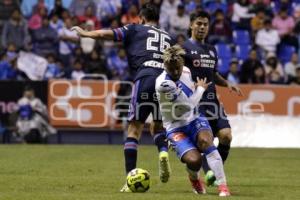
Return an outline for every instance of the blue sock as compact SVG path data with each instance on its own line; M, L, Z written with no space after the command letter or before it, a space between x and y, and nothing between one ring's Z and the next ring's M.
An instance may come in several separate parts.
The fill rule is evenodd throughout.
M128 137L127 137L124 144L124 150L125 162L126 174L127 174L132 170L136 168L137 156L137 154L138 140L134 138Z
M162 133L158 133L153 136L153 138L155 145L156 145L159 152L164 151L168 151L168 144L166 139L165 132L160 132Z

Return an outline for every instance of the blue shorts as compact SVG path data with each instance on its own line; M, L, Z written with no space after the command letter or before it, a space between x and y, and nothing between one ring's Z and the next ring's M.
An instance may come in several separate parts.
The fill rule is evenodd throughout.
M150 114L151 112L152 114L154 122L155 121L161 121L162 119L161 114L159 108L159 103L157 97L156 98L155 84L157 76L153 76L145 76L135 81L133 90L132 91L130 106L129 110L128 119L130 121L139 121L143 123L144 123Z
M212 102L209 102L209 105L206 105L205 102L201 102L201 105L198 110L200 114L200 116L205 116L207 119L209 123L213 133L214 137L217 137L217 133L222 129L227 128L231 128L223 107L219 102L220 101L216 100Z
M201 117L201 116L189 123L188 125L174 129L170 131L167 131L167 137L171 144L175 149L178 157L181 161L182 156L187 152L193 149L197 149L197 137L200 132L203 131L207 130L211 132L211 129L209 124L205 117Z

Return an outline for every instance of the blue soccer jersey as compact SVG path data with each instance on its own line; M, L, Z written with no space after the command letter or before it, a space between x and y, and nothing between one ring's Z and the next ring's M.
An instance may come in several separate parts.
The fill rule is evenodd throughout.
M206 77L208 82L213 82L208 87L203 96L199 105L199 113L207 118L209 122L212 129L214 135L216 136L219 131L224 128L231 128L229 123L223 107L219 102L217 97L215 83L215 73L217 73L217 67L218 57L215 47L208 44L201 44L191 39L189 39L182 45L186 52L185 59L185 65L191 70L192 78L195 82L197 77L202 78Z
M154 26L150 25L135 24L131 24L120 28L113 29L115 41L123 41L127 54L128 58L129 66L137 71L136 76L134 80L137 80L144 76L153 75L158 76L163 70L163 61L162 57L164 50L172 45L173 43L168 33Z
M218 59L216 50L213 46L206 44L200 44L190 39L191 40L187 40L183 45L183 49L184 48L186 52L185 59L185 66L187 66L190 70L192 74L192 78L196 83L197 77L201 78L205 78L206 77L208 82L212 82L212 83L208 88L203 96L202 101L211 101L216 99L216 91L214 77L215 72L216 73L217 69L217 65Z

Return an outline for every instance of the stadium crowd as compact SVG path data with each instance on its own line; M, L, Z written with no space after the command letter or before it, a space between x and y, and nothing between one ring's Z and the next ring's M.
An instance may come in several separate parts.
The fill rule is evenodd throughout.
M29 52L45 58L46 68L43 75L40 79L46 80L56 78L76 79L90 73L103 74L113 80L130 80L134 72L129 70L125 51L120 43L109 41L98 41L88 38L79 38L76 33L69 30L73 26L80 26L88 30L103 28L115 28L131 23L139 23L139 7L144 3L150 1L144 0L7 0L1 0L0 5L0 29L1 33L0 52L0 80L25 80L29 78L18 66L18 60L21 51ZM204 9L212 15L212 21L209 35L207 39L209 43L215 45L219 55L218 71L232 83L273 84L300 84L299 44L300 40L300 0L202 0L152 0L160 9L160 27L170 33L177 43L181 44L188 38L189 20L190 13L199 11Z

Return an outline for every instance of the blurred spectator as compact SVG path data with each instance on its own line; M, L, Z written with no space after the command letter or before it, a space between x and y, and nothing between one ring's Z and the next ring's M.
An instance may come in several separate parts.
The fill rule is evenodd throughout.
M38 0L37 4L34 5L32 11L32 13L38 13L39 11L39 10L43 9L47 10L46 4L45 4L44 0Z
M71 74L71 79L78 80L84 78L85 74L84 69L83 71L82 61L80 59L76 59L74 62L73 67Z
M198 6L202 6L202 4L201 0L184 0L183 2L185 6L185 12L188 14L195 12L195 11L197 7Z
M258 31L256 37L255 43L263 50L266 52L276 52L277 45L280 43L280 38L277 30L273 29L271 24L271 20L267 19L266 19L264 23L264 28Z
M11 14L15 9L19 9L20 6L19 1L20 0L3 0L1 1L0 2L0 32L1 32L4 22L8 20L10 18Z
M295 5L293 16L295 20L295 21L297 24L300 20L300 5L299 3L296 7Z
M136 5L132 4L129 9L127 13L123 15L121 19L121 23L124 25L129 24L134 24L132 23L138 24L140 20L140 19L138 15L138 9Z
M93 8L91 6L87 6L89 7L86 7L84 15L80 16L78 16L78 20L79 24L86 23L88 21L92 21L93 23L93 27L96 29L100 29L101 27L100 22L96 17L93 12Z
M254 84L265 84L266 82L266 74L264 68L258 66L254 66L253 70L253 74L251 78L251 83Z
M64 21L64 27L61 29L60 29L58 33L60 41L59 44L59 50L60 58L65 67L69 67L70 65L70 61L74 48L75 50L76 44L77 42L78 44L79 39L76 33L76 32L71 31L70 28L72 27L72 23L70 18L69 18Z
M49 25L49 21L47 17L44 17L42 21L42 27L34 31L33 32L33 49L35 53L41 56L45 56L44 57L48 54L57 54L58 40L58 35L56 31L52 28Z
M221 0L214 0L209 3L208 4L208 9L210 13L214 13L218 10L222 10L223 13L227 13L227 5L226 1L224 2Z
M269 54L268 52L266 63L264 67L265 68L266 76L267 79L269 83L274 84L283 84L284 82L284 73L283 68L281 64L276 57L276 55L275 54L270 52Z
M143 5L143 1L141 0L121 0L122 8L121 13L127 13L131 6L131 5L135 5L138 9L139 7L139 5ZM159 8L161 3L161 0L152 0L151 2L154 4Z
M62 27L63 29L64 24L62 20L61 20L57 14L52 14L50 20L50 27L53 28L58 34L58 32Z
M215 14L215 19L213 22L210 27L210 32L208 40L209 43L212 44L221 43L219 42L227 43L231 42L232 36L232 30L230 26L230 24L225 18L224 14L222 10L217 10Z
M53 54L48 54L47 57L48 64L47 67L44 77L44 80L46 80L60 77L60 72L61 74L59 66L56 64L55 55Z
M96 15L97 17L101 22L104 27L109 27L112 21L120 16L122 7L121 0L94 0L94 1L96 5Z
M177 35L176 39L176 43L180 45L181 47L183 44L186 40L186 36L182 34L178 34L180 35Z
M87 72L90 73L100 74L105 75L109 78L110 78L110 74L106 67L106 63L105 59L101 56L101 54L96 51L98 50L93 50L90 55L90 56L86 65L87 67Z
M160 28L167 31L169 30L169 22L171 17L176 15L177 11L177 8L180 3L180 1L178 0L164 0L161 6L160 13L160 18L159 20Z
M265 13L265 12L262 8L261 10L257 10L256 16L251 19L251 29L254 35L260 30L264 28L264 22L266 18Z
M112 41L108 40L104 40L103 43L103 54L104 52L105 56L108 56L110 54L116 54L119 48L122 44L122 43L115 42L111 40ZM119 23L117 19L114 19L111 23L111 27L109 28L113 29L117 28L121 26Z
M51 134L56 134L57 132L55 128L51 126L48 120L48 114L47 109L40 99L35 97L35 93L33 89L29 86L27 86L24 91L22 98L18 100L18 119L16 123L17 131L17 136L21 139L28 143L42 143L46 142L46 138Z
M168 23L169 25L169 31L170 35L174 38L179 34L187 35L187 31L189 27L189 23L190 21L189 17L186 13L185 15L184 6L185 5L180 4L177 8L177 12L174 16L170 16Z
M50 16L57 15L61 20L62 18L63 11L64 12L67 10L63 7L62 2L62 0L55 0L55 4L53 10L51 11Z
M42 7L49 11L53 10L54 0L46 0L42 1L38 0L22 0L21 6L22 14L27 18L31 17L38 10L33 11L34 7L38 9Z
M22 18L20 11L17 9L12 12L12 14L10 20L6 21L3 28L2 35L2 47L7 48L8 44L10 43L14 44L17 48L17 49L24 48L27 46L30 40L30 36L28 32L26 21Z
M238 65L239 63L237 59L235 58L233 58L230 63L229 72L227 76L227 80L232 84L238 84L240 82L239 77L239 72Z
M240 68L240 83L250 83L254 81L252 80L256 80L257 81L257 76L255 75L255 69L258 71L263 71L264 73L264 69L262 64L258 58L257 57L257 53L255 49L252 49L249 54L249 56L242 64ZM263 69L261 70L257 69L259 68ZM256 78L254 78L255 76L256 76ZM257 83L256 81L255 83Z
M260 11L265 11L263 12L269 16L271 16L273 13L271 6L271 1L269 0L250 0L251 5L250 6L250 11L254 13L256 13Z
M37 11L29 20L28 22L28 26L30 30L36 30L40 28L41 28L42 24L42 19L45 17L47 17L47 12L46 8L43 8L43 7L38 10Z
M71 20L71 15L68 10L66 10L62 12L62 17L63 23L66 19L70 18Z
M17 68L17 54L13 55L5 54L2 57L1 61L0 59L0 80L16 80L21 79L20 73L18 69Z
M128 74L127 75L128 67L128 63L126 54L125 49L121 48L119 50L117 55L113 55L108 58L107 62L108 68L110 71L112 75L112 79L117 80L124 80L127 78Z
M287 10L288 9L284 7L282 8L281 8L278 14L274 19L273 17L272 23L273 27L278 30L279 35L282 36L286 35L291 33L295 25L295 21L294 21L293 17L289 16Z
M76 16L83 16L87 7L90 6L92 7L92 13L95 14L95 9L96 7L94 2L92 1L94 0L72 0L71 5L70 4L69 10L71 14L71 15Z
M293 53L293 55L291 57L291 61L285 64L284 70L287 77L288 77L288 81L289 80L295 77L296 75L296 68L297 68L299 64L299 60L298 55L297 53Z
M81 37L80 40L80 45L82 49L84 54L88 54L92 52L95 47L96 43L96 40L92 39L93 38ZM87 31L91 31L94 30L94 22L92 20L88 20L85 24L85 28Z
M238 1L233 4L233 11L232 22L234 22L235 26L235 28L241 29L245 29L250 30L250 20L254 15L249 12L249 4L248 0L236 0Z
M296 76L293 78L292 79L290 82L292 84L296 85L300 85L300 65L298 65L296 69Z
M282 8L285 8L287 11L288 15L291 15L293 10L292 4L293 0L292 1L290 0L275 0L274 3L275 5L273 7L273 11L274 13L278 13Z
M281 38L281 42L284 43L294 46L297 51L299 46L298 43L297 38L293 35L293 31L295 26L295 22L293 18L294 17L288 16L288 13L287 8L283 7L284 8L281 8L278 15L273 19L272 24L274 28L278 31L279 35Z

